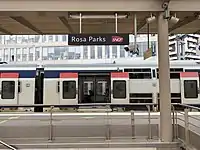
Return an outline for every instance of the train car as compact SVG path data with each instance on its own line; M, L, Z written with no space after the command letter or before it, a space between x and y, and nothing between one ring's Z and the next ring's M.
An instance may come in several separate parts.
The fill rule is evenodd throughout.
M105 93L106 89L112 89L111 84L112 80L110 72L123 72L120 68L114 65L110 64L104 65L106 64L84 65L65 65L58 64L60 65L45 65L44 68L44 104L56 104L75 105L85 103L109 103L107 102L127 104L128 100L126 101L118 99L110 99L109 95L107 100L105 97ZM126 87L128 89L128 82ZM90 93L92 95L90 98ZM128 95L128 90L127 93Z
M9 105L28 104L34 104L35 102L35 85L36 69L37 65L25 65L7 64L4 64L0 65L0 90L0 104L3 105ZM0 108L3 109L5 108Z
M142 61L138 62L134 62L133 64L127 62L122 64L80 64L76 65L70 64L46 64L44 67L44 89L43 104L59 104L70 105L74 106L78 104L83 104L91 103L89 104L106 103L117 104L117 105L121 104L140 103L159 103L159 71L158 66L156 61ZM181 103L194 105L200 104L199 90L199 78L200 66L197 62L193 61L175 61L170 63L171 91L171 99L172 103Z
M0 75L1 79L0 90L1 98L0 104L58 104L76 107L80 104L110 104L118 106L121 105L127 107L131 104L138 103L150 103L159 104L159 69L156 61L128 61L123 63L97 64L43 64L43 66L39 66L36 64L4 64L0 65ZM171 93L171 103L180 103L192 105L200 105L199 80L200 64L195 61L174 61L170 63ZM35 111L43 111L43 108L35 108Z

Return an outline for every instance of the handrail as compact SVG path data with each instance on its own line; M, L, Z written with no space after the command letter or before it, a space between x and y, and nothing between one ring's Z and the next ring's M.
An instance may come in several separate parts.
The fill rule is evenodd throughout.
M16 148L6 143L1 140L0 139L0 144L1 144L8 148L12 150L18 150Z
M179 105L186 108L191 108L191 109L195 109L200 111L200 108L195 106L192 106L187 104L175 104L175 105ZM174 105L174 104L173 104Z

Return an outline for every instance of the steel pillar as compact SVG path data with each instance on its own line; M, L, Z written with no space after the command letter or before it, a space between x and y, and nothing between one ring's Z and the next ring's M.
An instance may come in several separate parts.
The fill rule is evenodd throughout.
M158 14L158 51L159 71L159 83L160 103L160 140L164 142L171 142L172 140L172 128L171 109L171 103L170 84L170 71L169 66L170 68L169 59L169 48L168 29L168 20L163 18L164 13L162 12Z

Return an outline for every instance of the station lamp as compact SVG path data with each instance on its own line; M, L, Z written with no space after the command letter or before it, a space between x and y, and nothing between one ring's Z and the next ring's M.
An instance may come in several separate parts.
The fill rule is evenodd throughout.
M178 23L180 19L176 17L176 13L173 17L172 15L169 20L170 22L175 24Z
M151 14L151 16L146 19L146 22L149 24L155 21L156 19L156 17L155 16Z
M180 19L176 17L176 13L174 16L171 16L167 18L170 22L175 24L179 22ZM155 16L151 14L151 16L146 19L146 22L149 24L155 21L156 20L156 16Z

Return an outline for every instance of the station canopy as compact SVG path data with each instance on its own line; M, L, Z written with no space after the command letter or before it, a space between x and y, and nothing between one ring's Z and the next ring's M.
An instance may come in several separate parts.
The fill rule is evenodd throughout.
M162 5L163 0L91 0L37 0L39 1L31 0L0 0L0 34L9 34L13 35L18 34L65 34L80 33L80 11L81 13L81 29L82 33L116 33L116 24L115 26L116 18L115 14L117 11L117 33L134 33L134 14L137 13L137 28L138 34L147 33L147 17L156 16L158 12L163 10ZM180 19L178 23L169 22L169 32L173 34L182 33L184 34L189 33L200 33L200 22L199 18L200 6L200 1L196 0L171 0L169 6L170 14ZM156 20L149 24L149 33L157 33L157 22Z

